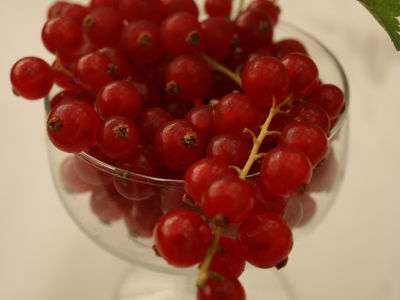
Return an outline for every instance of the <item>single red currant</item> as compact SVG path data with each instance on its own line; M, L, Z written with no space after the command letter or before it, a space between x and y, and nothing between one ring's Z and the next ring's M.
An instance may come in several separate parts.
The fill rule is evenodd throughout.
M330 118L332 120L338 117L344 106L344 95L342 91L337 86L330 84L324 84L319 87L310 97L310 102L315 104L319 106L326 111Z
M269 19L271 23L271 24L275 26L277 24L280 13L280 8L277 6L275 1L267 0L255 0L250 4L248 9L252 11L258 11L266 15Z
M167 17L176 13L181 12L186 12L192 14L197 17L199 16L198 8L196 4L193 0L161 0L164 6L165 13Z
M307 51L304 45L300 42L294 39L285 39L275 43L273 46L273 50L274 56L275 56L280 59L291 53L298 53L307 54Z
M273 213L252 214L239 228L238 233L238 238L242 248L246 260L257 267L262 268L270 268L276 266L286 258L287 258L292 248L293 242L292 233L288 225L284 219L278 215Z
M110 68L114 68L114 76L116 76L121 79L132 75L132 67L127 56L122 52L116 48L108 47L106 47L95 51L106 57L110 61L112 65Z
M245 300L246 298L245 292L243 287L240 282L236 279L226 277L221 278L209 278L205 285L199 288L197 294L197 300Z
M100 124L100 120L94 109L86 103L79 101L74 101L72 102L57 106L55 109L50 112L47 122L47 129L48 135L53 144L62 151L75 153L88 150L91 147L96 143L97 134Z
M25 57L16 62L13 66L10 73L10 78L14 92L23 97L30 100L36 100L45 97L50 91L53 85L54 79L54 75L49 65L42 59L34 57Z
M303 104L295 105L290 111L290 115L295 121L308 123L313 125L318 126L328 135L331 127L331 123L330 119L328 115L322 108L317 105L310 103L301 103Z
M301 187L306 185L310 182L312 174L312 166L310 161L304 153L298 150L289 148L277 147L265 155L262 163L261 172L261 181L272 193L279 196L287 197L296 193Z
M212 238L211 230L205 221L200 216L193 212L179 209L180 210L174 210L163 216L159 221L155 230L155 243L158 253L170 264L179 267L188 267L200 263L203 259L206 253L207 248Z
M230 14L231 14L232 4L232 0L206 0L205 3L205 9L207 13L210 17L218 17L229 18Z
M202 105L200 106L195 107L187 114L186 118L195 128L196 130L206 138L210 137L214 130L214 109L212 105Z
M131 120L125 117L117 116L108 119L103 125L99 131L98 145L102 152L112 159L125 160L131 157L136 153L138 149L139 139L139 132L138 130Z

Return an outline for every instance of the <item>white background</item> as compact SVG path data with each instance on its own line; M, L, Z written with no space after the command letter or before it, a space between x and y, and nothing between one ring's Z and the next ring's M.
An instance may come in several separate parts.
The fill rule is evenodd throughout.
M328 217L313 234L297 244L290 267L291 278L301 287L298 292L298 299L350 299L354 300L383 299L400 299L400 199L398 191L400 183L400 133L400 54L396 53L387 36L363 7L354 0L315 0L297 1L281 0L284 18L302 27L321 39L338 57L344 65L350 80L351 94L350 123L350 150L345 180L337 201ZM110 300L117 283L130 266L97 247L73 224L62 207L54 189L47 162L42 102L28 103L12 95L8 80L9 68L17 58L28 55L48 57L40 42L40 33L46 7L50 1L40 0L2 0L0 11L0 140L0 300L89 300Z

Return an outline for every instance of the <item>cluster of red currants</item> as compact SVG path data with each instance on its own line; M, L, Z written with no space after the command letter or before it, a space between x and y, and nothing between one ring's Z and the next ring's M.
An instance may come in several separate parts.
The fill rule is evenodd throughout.
M15 94L31 100L47 97L54 83L64 89L51 99L47 127L48 135L53 144L62 151L73 153L85 152L102 161L132 172L154 177L185 179L186 202L192 203L185 209L174 209L164 215L144 214L140 221L147 235L154 234L156 252L170 264L180 268L200 264L198 299L245 299L245 292L237 279L243 271L246 261L260 268L283 267L292 248L292 233L283 216L288 198L298 192L310 182L313 170L324 158L328 150L328 135L344 106L344 95L338 87L320 82L317 66L299 41L292 39L273 41L273 33L281 10L272 0L255 0L235 18L231 18L231 0L205 0L205 7L208 17L200 22L198 8L192 0L92 0L88 7L59 0L51 6L42 33L42 40L46 48L57 57L51 66L38 57L27 57L18 61L11 70L11 81ZM120 195L114 197L120 206L132 207L128 202L138 199L129 195L130 190L118 180L111 179ZM98 180L83 163L66 160L65 165L79 165L75 170L89 182ZM103 208L102 200L108 192L104 190L94 195L94 210ZM103 215L105 221L111 221L116 215ZM140 200L149 198L144 189ZM100 184L108 180L101 177Z

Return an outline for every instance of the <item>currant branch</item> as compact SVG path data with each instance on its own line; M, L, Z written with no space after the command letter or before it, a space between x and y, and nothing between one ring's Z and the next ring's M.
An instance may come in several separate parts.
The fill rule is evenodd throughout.
M217 61L204 54L203 53L203 58L213 70L219 72L223 74L234 81L239 86L241 86L241 80L240 76L227 68L221 64Z

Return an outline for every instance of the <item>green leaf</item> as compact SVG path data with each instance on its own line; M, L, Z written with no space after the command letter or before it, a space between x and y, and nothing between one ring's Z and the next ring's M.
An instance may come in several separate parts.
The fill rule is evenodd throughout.
M399 19L400 15L400 0L357 0L360 2L368 9L375 18L385 29L389 35L395 45L396 49L400 51L400 23Z

